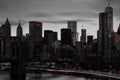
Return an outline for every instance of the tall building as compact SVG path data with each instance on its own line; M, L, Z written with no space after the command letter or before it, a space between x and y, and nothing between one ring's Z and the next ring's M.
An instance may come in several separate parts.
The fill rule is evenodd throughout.
M7 17L5 24L2 25L0 29L0 33L2 33L0 35L5 37L6 39L10 38L11 34L11 25Z
M78 37L77 28L77 21L68 21L68 29L71 29L72 35L72 39L73 45L75 45L75 41L78 41Z
M108 0L108 5L105 9L105 13L106 12L108 16L107 15L108 20L107 18L108 28L107 27L108 31L108 50L109 56L107 57L111 57L110 53L111 54L112 47L114 46L114 38L115 34L114 36L113 23L113 9L110 5L110 0Z
M61 29L61 43L64 45L72 45L72 41L71 38L72 36L71 29L63 29L65 28Z
M82 43L86 43L86 29L81 29L81 41Z
M29 24L29 30L30 36L33 41L40 41L42 38L42 22L30 21Z
M0 36L4 37L5 41L5 51L4 58L10 58L10 44L11 30L11 25L8 19L9 18L7 18L5 23L0 27Z
M22 38L23 34L23 32L20 22L19 23L19 24L17 28L17 37Z
M113 28L113 9L110 5L110 0L108 0L108 5L105 9L105 12L108 13L108 17L107 15L108 21L107 19L108 23L108 28L109 32L108 30L109 35L111 35L111 31Z
M120 51L120 23L117 31L115 34L115 46L116 46L118 51Z
M108 46L108 42L109 44L108 39L108 34L109 36L108 31L108 13L107 13L103 12L105 13L100 13L99 16L99 31L98 35L99 33L98 40L99 38L98 45L98 51L99 55L107 57L108 55L108 49L109 51Z

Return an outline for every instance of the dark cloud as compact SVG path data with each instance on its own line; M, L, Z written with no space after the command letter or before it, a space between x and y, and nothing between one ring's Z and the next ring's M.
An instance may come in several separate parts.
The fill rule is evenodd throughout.
M0 14L2 16L12 16L12 18L13 18L24 16L23 19L23 20L28 17L25 16L34 17L42 17L44 18L53 17L57 15L60 16L70 17L74 16L81 17L92 18L96 18L98 15L97 14L102 11L104 11L104 9L107 5L107 0L49 0L51 1L47 0L1 0L0 3L0 12L4 14ZM114 10L114 16L119 17L120 15L119 16L120 10L120 4L119 6L120 0L111 0L111 6L113 6ZM52 13L56 13L56 15L54 14Z
M47 12L35 12L37 13L33 13L28 16L33 17L48 17L46 18L51 17L56 16L51 13Z
M95 12L83 11L79 12L62 12L58 13L58 15L63 16L67 16L68 17L72 16L81 17L93 17L94 18L98 16L99 15Z
M38 20L42 20L43 22L58 23L65 23L65 22L70 19L61 19L64 18L73 18L70 20L75 20L79 22L90 22L92 21L91 18L98 18L99 11L100 12L104 11L104 10L107 5L107 0L1 0L0 3L0 16L4 16L4 20L6 17L10 17L11 19L15 19L20 20L18 19L24 20L28 20L27 18L31 17L30 18L30 19L33 18L35 19L36 17ZM111 4L109 4L113 7L114 11L114 17L118 20L120 20L120 4L119 6L120 0L111 0ZM13 22L13 26L15 24L16 26L17 22ZM0 24L2 23L1 21Z
M64 23L68 23L66 22L71 21L84 22L94 22L94 20L82 19L70 19L72 20L68 19L70 20L62 20L52 21L54 20L46 21L42 20L41 22L48 23L59 24Z

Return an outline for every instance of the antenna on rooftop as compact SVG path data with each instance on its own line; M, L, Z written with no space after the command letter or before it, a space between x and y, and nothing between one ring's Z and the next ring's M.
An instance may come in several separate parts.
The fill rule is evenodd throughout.
M108 6L110 6L110 0L108 0Z

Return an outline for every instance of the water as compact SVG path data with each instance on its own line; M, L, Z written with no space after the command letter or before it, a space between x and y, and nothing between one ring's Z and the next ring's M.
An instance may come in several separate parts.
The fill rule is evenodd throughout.
M81 77L75 77L71 75L68 76L68 75L52 74L48 73L36 74L32 73L34 74L27 74L26 76L26 80L89 80ZM0 80L10 80L10 77L8 72L0 72Z
M87 80L85 78L79 77L70 76L66 75L52 74L46 73L42 73L44 74L39 75L41 74L34 74L36 75L32 74L34 75L30 74L27 74L27 80Z

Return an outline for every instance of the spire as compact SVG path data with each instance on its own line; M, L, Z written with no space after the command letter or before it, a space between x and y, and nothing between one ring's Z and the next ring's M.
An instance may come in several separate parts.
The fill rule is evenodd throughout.
M9 19L7 17L5 24L10 24Z
M18 27L21 27L21 24L19 19L19 22Z
M110 0L108 0L108 8L110 5Z
M20 21L19 22L17 29L17 35L18 37L22 37L23 33L23 32Z

